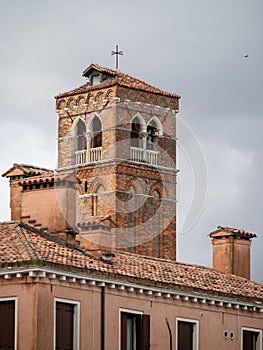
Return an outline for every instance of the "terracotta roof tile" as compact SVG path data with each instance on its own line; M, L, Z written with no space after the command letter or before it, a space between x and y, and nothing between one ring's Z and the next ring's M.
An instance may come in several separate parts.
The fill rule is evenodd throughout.
M230 297L236 300L257 301L263 302L263 285L234 275L221 273L205 267L181 263L123 252L114 252L110 258L105 260L96 258L84 251L70 245L61 239L55 237L41 232L33 228L22 223L14 222L5 223L0 223L0 268L10 264L15 265L43 262L47 265L55 265L61 268L78 270L95 275L103 275L116 280L122 280L139 283L150 286L155 286L182 290L187 291L193 291L211 295Z
M3 177L7 176L8 178L9 173L10 173L17 169L21 171L24 175L30 176L34 176L42 174L50 171L50 170L45 168L32 165L24 164L20 164L14 163L12 167L2 175Z
M152 86L148 84L143 81L121 72L102 67L96 64L92 64L84 71L83 75L85 76L89 70L94 69L105 73L109 75L108 79L100 84L93 86L89 85L89 83L83 85L77 88L64 93L59 94L54 98L59 98L69 96L80 93L83 93L104 88L114 86L116 85L133 89L161 95L169 97L180 98L180 95L174 93L170 93L160 89Z
M253 233L251 233L241 229L228 227L218 226L216 231L211 232L209 235L212 238L217 238L231 236L239 236L240 238L249 239L257 237L257 235Z

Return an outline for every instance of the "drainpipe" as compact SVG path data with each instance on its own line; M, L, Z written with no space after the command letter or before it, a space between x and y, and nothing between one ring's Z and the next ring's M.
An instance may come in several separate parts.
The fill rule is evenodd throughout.
M166 318L165 318L169 333L170 343L170 350L172 350L172 334L168 319Z
M105 350L105 288L103 285L101 288L101 350Z

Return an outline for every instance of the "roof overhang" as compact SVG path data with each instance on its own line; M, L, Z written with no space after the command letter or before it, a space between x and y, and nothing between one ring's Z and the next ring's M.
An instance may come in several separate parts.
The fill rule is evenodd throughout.
M211 307L216 306L221 308L241 310L252 312L263 313L263 303L256 301L248 302L235 299L236 298L219 297L207 294L196 292L189 292L173 288L163 288L145 285L140 283L136 283L128 282L113 278L109 278L92 274L73 271L68 271L58 268L34 266L21 267L10 266L0 269L0 277L3 277L5 281L16 279L21 279L25 278L28 284L28 278L30 278L34 281L38 282L47 279L51 282L56 280L60 283L66 282L70 282L73 288L79 284L89 286L105 287L111 290L119 291L122 293L125 291L130 294L135 294L151 298L152 296L176 302L177 301L182 301L191 304L197 303L204 304Z

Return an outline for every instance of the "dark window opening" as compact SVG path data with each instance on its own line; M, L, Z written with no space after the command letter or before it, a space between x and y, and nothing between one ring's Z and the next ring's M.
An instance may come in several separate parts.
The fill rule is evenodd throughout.
M0 349L11 349L11 350L15 348L15 302L14 300L12 301L4 301L0 302Z
M121 350L150 350L150 315L132 314L134 313L121 312Z
M74 305L72 304L57 302L56 305L56 344L55 349L58 350L73 350L74 338Z
M91 144L91 148L95 148L103 146L102 145L102 125L100 119L96 116L95 116L92 122L92 133Z
M94 75L90 77L90 83L92 86L100 84L100 75Z
M87 193L88 191L88 183L89 182L85 181L84 188L84 192Z
M243 331L243 345L242 349L245 350L259 350L260 342L260 333L256 331L244 330Z
M147 137L146 148L150 150L153 150L157 139L158 132L158 128L156 122L153 120L147 127Z
M194 346L193 348L194 342L194 336L193 338L194 328L195 324L191 322L182 321L178 321L177 333L178 331L177 339L178 345L177 343L177 348L181 350L194 350Z
M86 131L86 127L85 123L81 120L79 120L76 127L76 134L77 142L76 146L77 150L85 150L87 148L86 137L85 135Z
M137 117L133 119L131 129L131 146L140 148L139 147L141 146L140 138L141 140L141 125L138 117Z

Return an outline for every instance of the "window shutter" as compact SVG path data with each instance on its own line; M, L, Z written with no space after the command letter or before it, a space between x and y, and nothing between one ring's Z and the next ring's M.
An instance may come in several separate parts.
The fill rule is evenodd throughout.
M127 329L127 314L123 313L121 313L121 350L126 350L126 345Z
M178 349L183 350L192 350L193 348L193 324L189 322L181 321L179 321L178 324Z
M74 305L60 302L56 302L56 349L59 350L73 350L73 340L74 318Z
M149 350L150 348L150 315L142 315L142 350Z
M0 305L0 349L14 349L14 338L15 316L15 302L13 301L7 301L5 302L1 302Z

